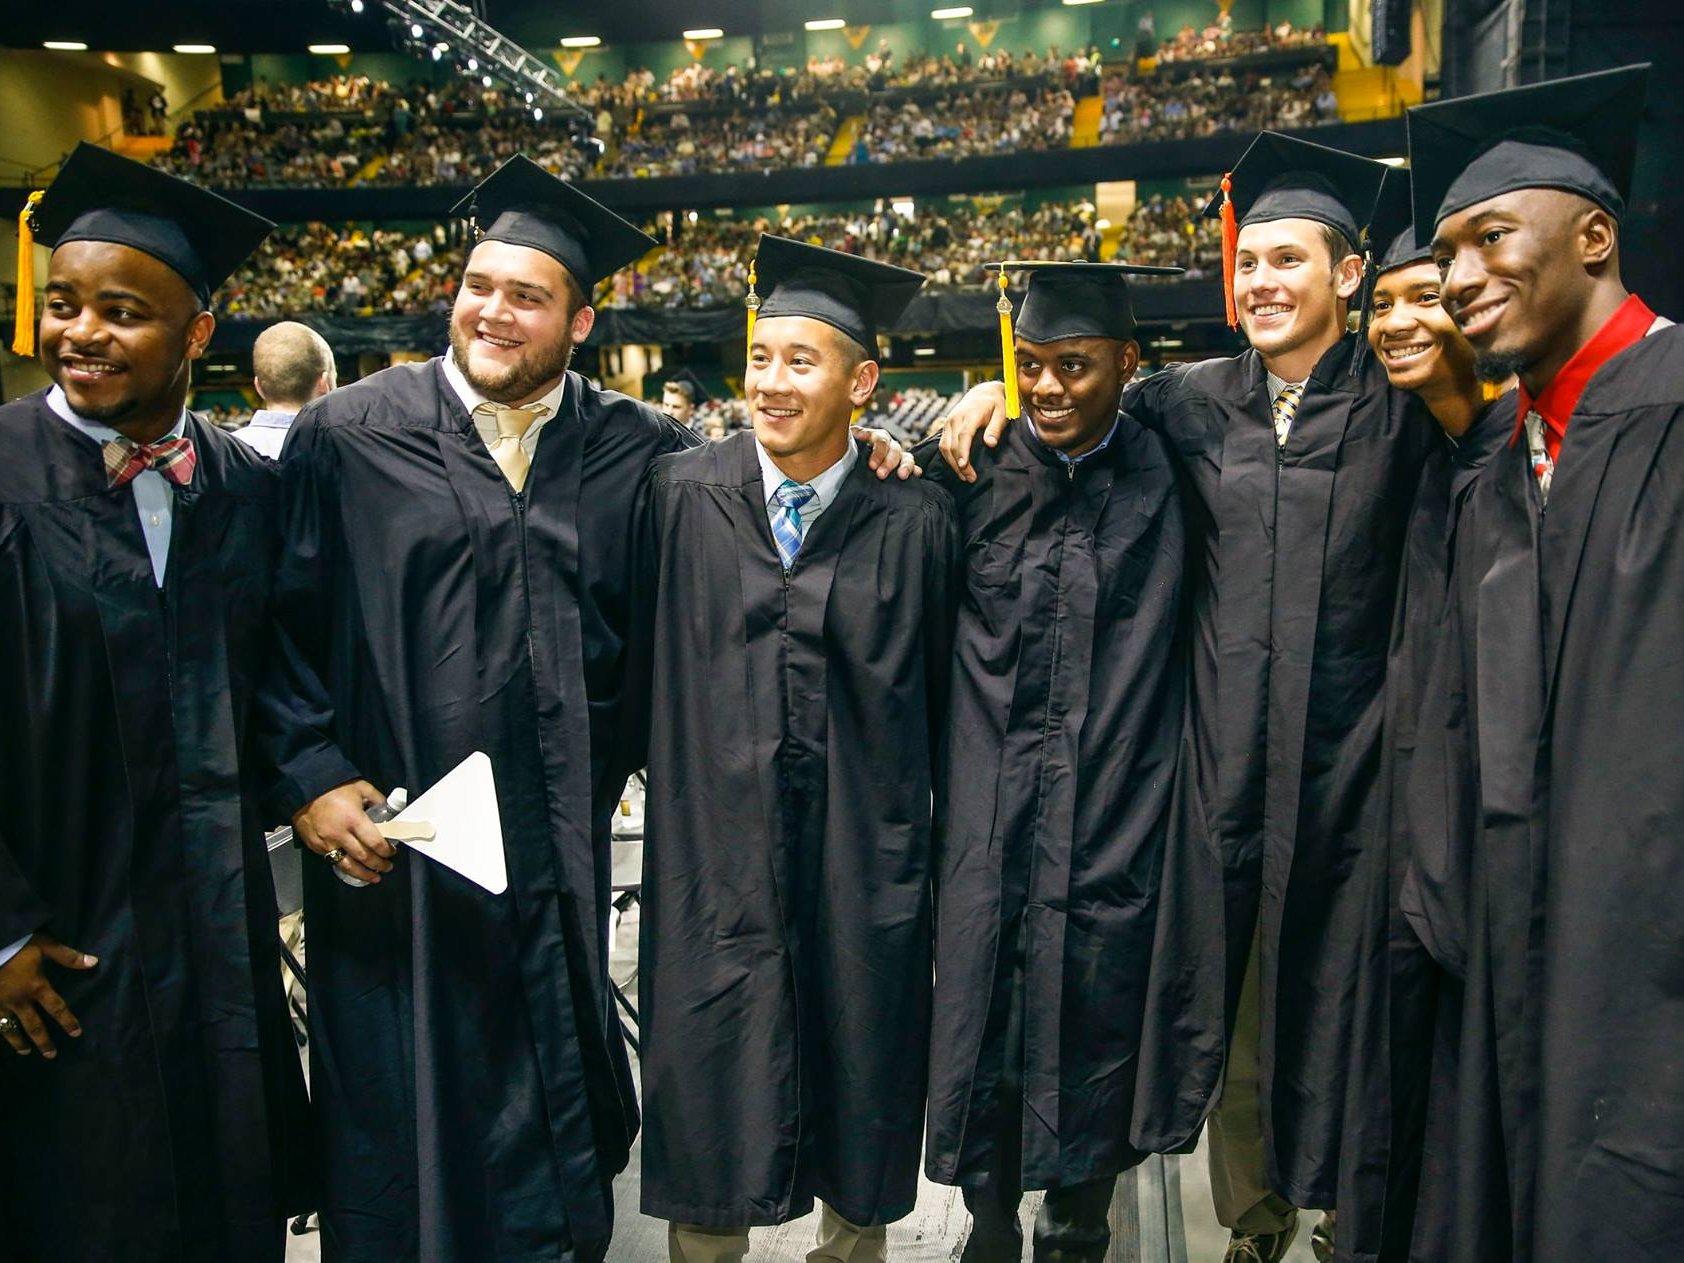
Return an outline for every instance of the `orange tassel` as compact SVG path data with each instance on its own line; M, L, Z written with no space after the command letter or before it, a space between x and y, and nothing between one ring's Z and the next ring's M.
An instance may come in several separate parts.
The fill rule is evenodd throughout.
M33 226L31 222L32 214L44 191L34 191L29 194L18 221L18 249L16 275L17 282L14 338L12 344L12 352L20 357L33 358L36 352L36 327Z
M1231 329L1239 329L1239 320L1234 288L1236 271L1238 226L1231 195L1232 172L1225 174L1221 182L1223 200L1220 212L1225 303L1227 321Z

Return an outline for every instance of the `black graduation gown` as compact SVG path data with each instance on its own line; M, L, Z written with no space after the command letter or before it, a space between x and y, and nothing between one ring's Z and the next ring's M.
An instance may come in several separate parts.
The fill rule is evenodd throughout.
M283 1215L306 1205L303 1077L281 994L275 902L258 809L262 717L255 687L267 657L278 487L273 468L243 445L190 415L186 425L199 457L192 483L176 492L166 587L157 589L130 487L108 489L99 445L51 413L42 393L0 408L0 694L7 702L0 740L0 944L39 930L100 958L89 973L46 966L49 977L84 1025L79 1040L53 1030L58 1059L0 1053L0 1186L7 1193L0 1257L43 1262L276 1260L284 1255Z
M1593 376L1569 424L1544 513L1523 442L1501 449L1470 495L1458 528L1447 635L1456 637L1447 686L1466 696L1479 829L1472 848L1467 973L1458 1064L1454 1218L1444 1259L1675 1260L1684 1256L1684 1091L1677 1060L1684 1043L1684 994L1679 964L1684 918L1674 897L1684 825L1678 734L1684 731L1684 653L1680 652L1679 611L1684 608L1684 493L1684 329L1656 331L1609 361Z
M856 1224L883 1224L907 1214L915 1202L924 1097L931 986L931 801L951 658L951 625L961 572L950 496L928 481L878 481L862 455L816 522L786 578L772 539L753 434L746 431L707 448L657 462L649 480L641 546L654 595L640 627L653 662L654 725L650 746L640 968L644 1213L669 1220L722 1226L775 1224L806 1213L817 1197Z
M280 587L282 619L298 656L297 709L330 726L344 755L376 786L424 791L475 750L491 756L509 873L509 891L494 897L446 868L410 855L377 887L349 889L320 861L304 866L311 958L312 1081L324 1135L324 1245L330 1258L554 1260L570 1239L584 1248L610 1233L612 1176L624 1167L637 1122L633 1087L607 981L610 819L627 775L636 768L621 737L632 505L650 459L695 441L656 411L569 374L562 405L541 432L525 493L512 492L436 361L385 370L325 398L299 414L283 457L287 548ZM293 808L335 783L325 776L292 784Z
M1023 1187L1046 1189L1125 1171L1143 1156L1128 1143L1135 1097L1162 1087L1137 1080L1143 1004L1157 917L1158 884L1184 696L1184 639L1180 623L1187 544L1176 477L1163 441L1124 415L1107 448L1070 468L1018 421L997 449L979 451L976 484L961 483L931 449L923 468L954 493L966 555L966 591L958 621L948 744L951 755L938 876L936 983L926 1167L932 1180L978 1184L989 1176L1001 1127L1021 1127ZM1023 1096L1002 1101L1000 1083L1009 1006L1023 1005Z
M1345 1125L1340 1154L1336 1259L1362 1263L1405 1260L1412 1234L1438 1004L1445 967L1423 943L1448 942L1455 931L1441 912L1429 919L1439 930L1435 938L1422 904L1438 908L1444 883L1442 854L1425 854L1411 877L1417 857L1405 816L1406 788L1416 748L1417 723L1426 707L1431 660L1440 647L1450 544L1460 509L1475 477L1512 430L1515 402L1513 394L1487 405L1458 442L1438 435L1423 466L1409 520L1387 660L1378 813L1386 837L1363 854L1359 879L1369 906L1361 924L1361 949L1353 963L1358 1009L1349 1056ZM1405 890L1418 884L1428 893Z
M1189 962L1149 996L1148 1011L1169 1033L1147 1039L1151 1054L1180 1062L1153 1074L1183 1088L1143 1133L1153 1149L1196 1125L1220 1085L1224 1044L1190 990L1222 966L1193 970L1193 957L1226 944L1227 1005L1230 1023L1255 928L1261 939L1260 1107L1270 1185L1296 1205L1327 1207L1335 1202L1345 1069L1355 1011L1350 966L1358 946L1365 905L1352 878L1359 856L1379 838L1377 794L1385 659L1407 516L1434 430L1419 400L1391 389L1373 356L1349 373L1356 337L1347 337L1326 353L1312 374L1284 448L1277 449L1262 361L1255 351L1156 375L1123 397L1126 409L1166 436L1193 488L1204 555L1190 586L1194 620L1191 719L1178 773L1178 840L1168 856L1161 922L1180 938L1176 958Z

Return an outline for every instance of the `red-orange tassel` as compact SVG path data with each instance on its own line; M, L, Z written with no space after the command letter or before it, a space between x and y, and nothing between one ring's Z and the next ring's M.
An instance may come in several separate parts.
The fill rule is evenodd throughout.
M1227 321L1231 329L1239 329L1239 320L1235 295L1235 283L1238 228L1231 195L1232 172L1225 174L1221 182L1223 200L1220 211L1224 288Z

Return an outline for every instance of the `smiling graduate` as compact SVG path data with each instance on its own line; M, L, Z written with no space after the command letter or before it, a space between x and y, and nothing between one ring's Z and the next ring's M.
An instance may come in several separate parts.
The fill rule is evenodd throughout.
M648 656L653 697L641 945L644 1213L669 1220L673 1260L743 1258L751 1226L783 1223L823 1203L818 1258L882 1258L885 1225L911 1211L916 1196L931 1002L932 793L936 791L958 578L957 538L949 494L929 482L874 479L848 423L878 383L878 333L901 313L923 282L921 274L779 237L762 236L755 260L762 301L752 328L744 387L753 429L654 463L640 520L639 656Z
M75 150L25 221L52 252L39 328L40 357L55 385L0 408L0 692L8 701L0 746L0 968L0 1180L8 1205L0 1255L30 1261L282 1259L284 1213L308 1208L303 1082L280 987L275 905L259 803L278 735L259 685L268 662L279 487L272 465L186 408L191 369L215 330L209 297L273 227L223 197L86 143ZM307 731L288 741L294 758L313 751ZM24 262L19 306L35 296ZM24 319L20 347L37 333Z

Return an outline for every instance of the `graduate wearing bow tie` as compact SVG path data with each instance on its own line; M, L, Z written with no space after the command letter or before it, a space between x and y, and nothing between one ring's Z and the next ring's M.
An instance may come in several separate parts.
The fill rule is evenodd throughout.
M0 1180L9 1206L0 1255L19 1260L281 1260L284 1213L306 1208L303 1082L280 987L275 901L263 840L258 784L277 731L259 688L268 654L278 501L274 467L185 408L191 367L213 335L209 296L273 226L215 195L92 146L82 145L26 217L33 236L53 248L39 327L40 356L54 387L0 408L0 691L8 701L0 737L0 967ZM24 236L17 351L33 350L33 244ZM292 758L310 751L312 736L295 731L285 744Z

